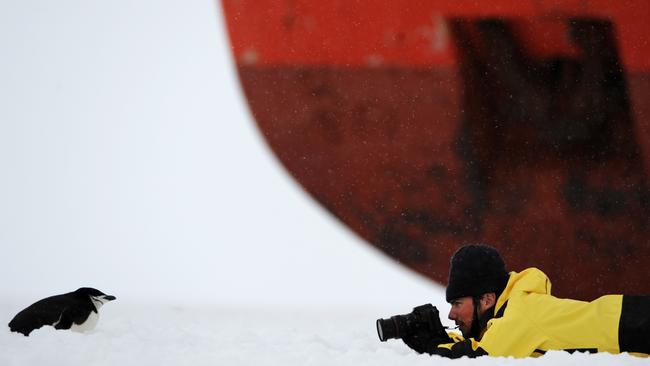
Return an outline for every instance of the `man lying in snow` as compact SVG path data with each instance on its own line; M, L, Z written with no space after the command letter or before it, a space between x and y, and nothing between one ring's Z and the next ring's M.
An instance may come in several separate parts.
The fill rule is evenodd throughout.
M452 257L446 297L451 306L448 317L456 322L463 336L451 333L447 337L445 332L421 333L404 337L403 341L410 347L420 353L429 353L451 358L466 356L473 357L485 355L523 357L540 355L550 350L582 351L619 353L624 352L650 354L650 296L607 295L590 302L556 298L550 294L551 284L547 276L539 269L529 268L521 272L507 272L501 256L494 248L484 245L468 245L460 248Z

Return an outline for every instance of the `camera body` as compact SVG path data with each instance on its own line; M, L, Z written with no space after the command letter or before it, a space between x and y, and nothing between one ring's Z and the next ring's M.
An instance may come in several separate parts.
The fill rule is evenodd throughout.
M446 336L446 332L440 321L439 312L436 307L429 304L425 304L414 308L410 314L396 315L386 319L377 319L376 324L377 330L380 341L384 342L390 339L402 339L417 334L429 334L433 337L442 333Z

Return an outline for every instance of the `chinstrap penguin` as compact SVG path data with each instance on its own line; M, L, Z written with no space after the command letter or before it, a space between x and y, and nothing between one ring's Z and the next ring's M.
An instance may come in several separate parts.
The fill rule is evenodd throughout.
M107 295L100 291L94 288L82 287L75 291L68 293L49 297L36 302L18 313L8 324L11 331L21 333L27 337L34 330L46 325L52 326L56 329L68 329L81 332L93 329L97 323L98 317L98 310L104 303L115 300L115 296Z

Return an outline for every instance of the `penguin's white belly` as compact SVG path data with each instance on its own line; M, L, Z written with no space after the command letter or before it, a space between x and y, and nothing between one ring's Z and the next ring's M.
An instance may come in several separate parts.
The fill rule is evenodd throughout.
M82 332L89 331L95 328L96 325L98 321L99 315L97 312L91 311L86 321L81 324L77 324L73 323L70 329L71 330L77 332Z

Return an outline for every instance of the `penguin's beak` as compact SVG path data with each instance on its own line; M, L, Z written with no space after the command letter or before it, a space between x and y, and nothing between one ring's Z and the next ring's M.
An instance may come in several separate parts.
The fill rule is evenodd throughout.
M106 295L102 297L103 300L112 301L116 299L116 297L111 295Z

